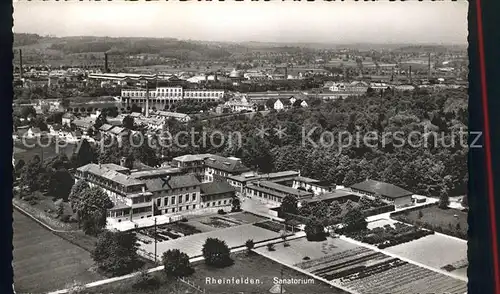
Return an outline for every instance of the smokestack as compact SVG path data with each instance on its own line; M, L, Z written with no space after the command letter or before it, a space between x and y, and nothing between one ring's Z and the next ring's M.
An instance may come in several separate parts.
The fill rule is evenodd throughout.
M23 78L23 68L22 55L22 51L23 50L19 49L19 60L20 64L19 62L20 70L20 78Z
M411 66L409 66L409 82L411 85L412 81L411 70L412 70Z
M289 79L288 78L288 74L287 67L285 67L285 80Z
M104 53L104 69L105 73L108 73L109 72L108 63L108 54L106 53Z

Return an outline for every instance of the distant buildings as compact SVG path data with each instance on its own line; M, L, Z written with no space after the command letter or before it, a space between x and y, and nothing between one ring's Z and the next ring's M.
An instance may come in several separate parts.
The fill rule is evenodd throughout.
M162 110L174 103L184 99L195 100L201 102L220 101L224 96L224 90L185 90L179 86L174 87L159 87L149 91L149 99L146 98L146 89L138 89L132 90L126 89L122 89L121 94L121 101L123 105L132 105L134 104L140 107L145 107L154 108Z
M240 97L242 98L235 98L225 103L224 106L227 107L233 112L250 111L248 112L255 111L256 111L257 107L258 106L254 103L249 102L248 98L244 96Z

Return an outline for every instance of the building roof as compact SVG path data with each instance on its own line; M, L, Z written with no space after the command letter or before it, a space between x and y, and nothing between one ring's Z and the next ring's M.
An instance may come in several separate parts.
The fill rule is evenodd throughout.
M109 180L117 183L124 186L134 186L143 184L143 182L130 177L130 176L126 175L115 170L109 168L105 166L101 165L101 167L97 164L90 163L84 166L78 168L77 170L81 172L85 172L100 176Z
M284 197L287 195L292 195L296 196L300 198L308 197L313 195L314 193L296 189L283 185L268 181L260 181L250 184L248 184L247 187L248 188L272 194L280 197Z
M201 184L194 174L188 174L186 175L175 175L170 177L166 176L162 178L157 178L145 180L144 181L149 191L158 191L176 189L180 188L197 186Z
M209 154L189 154L181 156L180 156L173 158L173 161L185 162L196 161L200 161L205 159L211 155Z
M166 167L167 168L162 168L145 170L133 172L130 176L137 179L160 177L165 176L171 174L176 174L181 172L180 168L176 168Z
M158 111L157 114L158 115L160 116L171 117L178 119L188 119L189 117L189 115L182 113L173 112L163 111Z
M294 180L301 182L308 183L318 183L321 181L314 179L302 176L297 176Z
M216 155L209 155L205 160L205 164L210 167L219 170L232 173L245 172L250 170L249 168L242 164L240 160L231 159Z
M107 132L108 131L114 127L113 125L109 124L104 124L98 129L101 131Z
M261 179L270 181L279 180L284 177L294 177L296 176L300 173L296 171L281 171L279 172L263 174L240 175L229 176L228 179L234 180L240 182L250 181L255 180Z
M108 168L108 169L120 172L129 172L130 170L130 169L120 165L112 163L108 163L106 164L101 164L101 167Z
M342 190L335 190L337 191L327 193L323 193L315 196L313 196L313 198L305 200L307 202L315 202L329 200L334 200L343 198L349 196L357 196L351 192Z
M411 196L413 193L406 190L400 187L387 183L374 180L366 180L366 181L352 185L350 188L361 191L375 194L379 194L385 197L393 198L393 199L407 196Z
M128 132L127 131L125 128L117 126L113 126L115 127L111 128L110 132L116 135L124 133Z
M76 117L74 114L70 113L66 112L68 113L64 113L62 117L62 118L67 119L75 119Z
M137 112L133 112L128 115L131 117L135 117L133 118L140 117L143 115L141 113Z
M213 181L215 182L210 182L201 184L200 187L201 193L205 195L211 195L222 194L226 193L235 192L235 188L225 181Z

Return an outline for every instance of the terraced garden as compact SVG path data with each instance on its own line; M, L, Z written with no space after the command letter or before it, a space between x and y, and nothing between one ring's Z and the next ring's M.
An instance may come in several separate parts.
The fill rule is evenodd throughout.
M461 294L467 292L467 283L437 272L408 263L397 258L391 257L364 247L357 247L355 248L332 254L317 259L300 262L296 266L338 284L362 294L381 293L401 294L414 293L454 293Z
M283 263L295 266L330 281L335 284L346 288L361 294L388 293L395 294L399 293L404 294L443 293L463 294L467 292L467 283L439 272L439 268L434 271L402 260L394 256L387 255L382 252L354 244L341 238L330 238L322 242L308 242L303 238L290 241L290 247L277 246L275 251L269 251L264 248L257 248L256 251L265 256L269 256Z

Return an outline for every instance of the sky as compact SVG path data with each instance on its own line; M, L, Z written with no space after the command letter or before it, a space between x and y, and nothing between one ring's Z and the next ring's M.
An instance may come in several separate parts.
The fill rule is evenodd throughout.
M223 41L238 42L250 41L271 42L304 42L337 44L360 43L400 44L402 43L467 44L467 1L419 2L352 2L328 2L324 1L308 2L283 1L251 2L247 0L243 2L230 1L220 2L195 1L181 2L177 1L145 2L104 1L62 2L23 1L14 3L14 33L36 33L41 35L70 36L148 37L169 37L187 40Z

